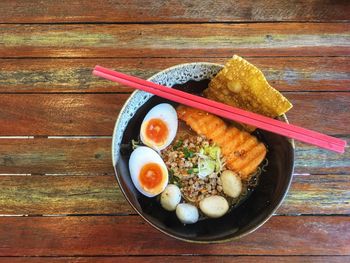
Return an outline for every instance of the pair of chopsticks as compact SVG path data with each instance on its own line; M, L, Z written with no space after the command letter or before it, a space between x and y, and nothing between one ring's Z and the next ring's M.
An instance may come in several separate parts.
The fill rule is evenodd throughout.
M93 73L94 75L138 89L175 102L206 111L219 116L232 120L254 126L261 129L265 130L291 138L320 147L340 153L344 152L346 144L346 141L310 130L290 124L255 113L247 111L237 108L215 101L202 97L185 92L167 87L129 75L118 72L99 66L95 66Z

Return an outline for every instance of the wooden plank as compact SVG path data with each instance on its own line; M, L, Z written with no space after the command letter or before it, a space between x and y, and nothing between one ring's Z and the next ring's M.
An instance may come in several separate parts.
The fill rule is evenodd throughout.
M111 157L111 138L107 138L91 139L87 138L83 139L39 139L0 139L2 147L0 147L0 173L11 174L24 174L28 173L35 174L64 174L77 175L81 174L88 175L110 175L114 174Z
M333 152L327 151L307 144L296 142L295 161L295 168L294 172L301 174L320 174L333 173L342 174L350 172L350 150L348 145L346 146L344 154L337 154ZM350 141L350 136L341 136L339 137L346 141L349 146Z
M0 92L103 92L121 92L132 91L132 89L92 76L91 71L94 66L98 64L130 74L138 76L146 79L152 75L164 69L177 64L199 61L205 61L215 63L224 64L228 58L211 58L201 57L199 58L147 58L143 59L135 58L101 59L0 59ZM268 57L247 57L248 61L259 67L265 74L269 82L277 89L283 91L350 91L350 57L278 57L274 58Z
M129 205L119 189L117 181L113 175L109 176L61 176L0 176L0 183L1 187L0 198L0 215L57 215L102 214L116 214L120 215L127 214L135 214L134 210Z
M0 176L0 183L1 187L0 198L0 215L57 215L106 214L135 214L135 212L129 205L119 189L117 182L114 175L106 176L54 176ZM350 193L348 189L350 188L350 175L330 175L312 175L308 176L294 175L292 184L290 190L281 207L277 210L276 214L283 215L292 215L301 214L305 215L322 214L327 214L350 215Z
M211 57L228 57L235 53L245 56L285 56L348 56L350 49L350 39L349 34L350 24L341 23L251 23L243 24L152 24L141 25L139 24L121 25L95 24L51 25L38 24L30 25L0 25L0 57L132 57L186 57L190 56Z
M350 193L349 189L350 185L349 181L350 177L349 175L330 175L294 175L291 187L281 207L277 210L276 214L344 214L350 215Z
M147 224L138 216L91 216L87 217L0 217L0 255L5 256L65 256L78 255L82 256L95 255L176 255L186 254L195 255L325 255L350 255L350 236L346 235L350 227L350 217L344 216L333 217L321 216L275 216L254 233L234 242L207 245L203 244L186 244L168 237L155 230Z
M319 0L312 0L293 3L286 0L270 0L268 5L263 0L253 1L227 1L219 0L214 4L210 1L194 1L188 2L175 0L164 2L160 0L151 1L144 5L135 0L129 1L90 1L86 0L80 1L72 1L64 0L59 2L51 1L47 1L40 3L40 9L36 1L22 1L18 2L9 0L5 0L0 2L0 10L2 10L2 15L0 19L0 23L23 23L92 22L200 22L247 21L323 21L327 22L334 21L348 21L350 9L349 4L345 1L327 2Z
M112 135L113 127L119 111L129 94L116 94L112 95L106 94L78 94L73 95L69 94L28 94L24 95L16 94L5 94L0 96L0 117L1 135Z
M295 92L283 94L293 103L293 107L287 114L290 123L318 131L322 133L335 134L350 134L350 119L348 118L349 114L350 93L346 92L333 92L335 93L327 92L310 92L300 93Z
M159 256L155 257L145 256L103 256L81 257L50 257L49 261L53 263L59 262L90 263L88 262L98 263L102 262L104 263L115 262L132 263L137 262L150 263L177 262L190 263L195 262L210 263L214 262L227 263L249 263L253 262L270 263L277 263L282 262L293 263L297 262L308 263L312 262L317 263L327 262L328 263L341 263L350 261L350 256L224 256L212 256L208 255L204 256L186 255L182 255L180 256ZM9 262L15 263L24 262L36 262L34 263L48 262L48 257L0 257L0 262L8 263Z
M70 139L59 138L57 139L0 139L0 173L11 174L54 174L77 175L113 175L114 171L112 166L111 155L111 138L92 138ZM349 173L350 161L350 151L348 150L343 154L338 154L301 143L297 143L296 147L295 166L295 173L302 174L345 174ZM343 139L350 141L349 136L342 136Z
M0 96L0 127L1 125L0 135L112 135L115 122L119 111L129 94L4 94ZM331 134L350 134L350 128L348 114L348 107L350 104L350 92L293 92L285 94L295 106L288 112L288 117L291 123L321 132Z

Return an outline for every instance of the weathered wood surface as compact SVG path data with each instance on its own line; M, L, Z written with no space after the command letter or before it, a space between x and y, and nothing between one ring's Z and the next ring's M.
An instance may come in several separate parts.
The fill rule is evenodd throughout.
M113 95L105 94L85 94L81 95L73 94L53 94L49 95L43 94L28 94L24 95L18 94L4 94L0 96L0 117L1 135L111 135L113 130L114 123L118 115L119 111L129 94L117 94Z
M321 255L350 255L350 235L347 235L350 227L350 217L346 216L329 217L321 216L275 216L253 234L247 236L238 241L219 244L185 244L159 233L137 216L90 216L86 217L0 217L0 253L4 256L19 256L34 255L38 256L101 255L174 255L188 254L193 255Z
M74 175L114 175L111 157L111 137L106 138L65 138L47 139L43 138L29 139L0 139L0 174L35 174L40 175L51 174ZM350 153L349 148L341 155L312 146L296 142L295 169L295 173L300 174L349 174L350 160ZM350 141L349 136L341 136L342 139Z
M79 139L50 139L38 138L36 139L0 139L1 146L0 149L0 173L5 174L38 174L42 175L46 174L91 175L110 175L114 174L111 157L111 138L101 138L95 139L91 138Z
M36 92L54 93L55 92L129 92L133 89L92 76L91 72L93 67L98 64L146 79L152 75L166 68L177 64L204 61L215 63L224 64L229 57L219 58L213 58L199 57L197 58L150 58L140 59L136 58L90 59L0 59L0 92L10 93L11 92L29 93ZM350 91L350 57L336 57L332 58L324 57L248 57L247 59L262 70L271 84L277 89L281 91Z
M46 1L42 2L34 1L18 1L4 0L0 2L0 10L2 10L2 15L0 18L0 23L37 23L78 22L188 22L261 21L323 21L327 22L332 21L348 21L349 17L350 7L347 1L335 1L327 2L320 0L312 0L297 2L291 2L287 0L253 1L225 1L221 0L213 2L211 1L163 1L159 0L153 1L147 1L141 4L138 0L126 1L99 1L95 0L73 1L64 0L59 2L55 1Z
M129 205L119 189L114 175L106 176L67 176L61 175L55 176L51 175L45 176L16 176L0 176L0 183L1 187L0 198L0 215L68 215L112 214L116 215L135 214L133 209ZM277 210L276 214L281 215L295 215L304 214L313 215L330 214L345 215L350 214L350 175L329 175L294 175L291 188L281 207Z
M245 23L241 24L146 24L115 25L101 24L45 25L41 24L27 25L1 25L0 30L0 57L133 57L186 57L190 56L211 57L230 57L234 52L243 56L261 56L348 56L350 51L349 23Z
M350 177L349 175L335 175L327 174L325 175L294 175L291 187L281 207L277 210L276 214L292 214L296 215L301 214L350 214L350 185L349 181Z
M52 215L81 214L136 214L129 205L119 189L117 182L114 176L65 176L61 175L55 176L0 176L0 183L1 187L0 198L0 214L17 215Z
M1 125L0 135L112 135L115 122L119 111L130 94L2 94L0 97L0 127ZM349 116L350 92L291 92L285 95L292 102L294 106L287 114L291 123L307 128L330 134L350 134Z
M346 1L332 1L312 0L292 2L286 0L254 1L176 1L107 1L86 0L78 1L17 1L5 0L0 2L0 136L36 136L36 138L0 138L0 262L193 262L346 262L350 260L350 179L350 152L340 155L297 142L295 172L291 188L277 214L256 232L238 241L217 245L184 244L160 234L136 215L122 195L117 185L111 161L111 136L116 117L131 89L91 76L92 66L99 64L145 78L174 64L198 61L222 63L235 53L243 56L262 69L273 86L282 91L295 105L288 115L292 123L350 140L349 108L350 100L350 3ZM83 136L67 138L45 138L49 136Z
M1 257L0 262L9 263L7 262L15 263L24 262L29 263L33 262L37 263L46 262L59 263L63 262L74 263L101 263L99 262L108 263L113 262L133 263L137 262L150 263L178 262L185 263L210 263L214 262L227 263L249 263L253 262L266 263L278 263L282 262L293 263L297 262L308 263L312 262L317 263L325 262L330 263L342 263L350 261L350 256L234 256L232 257L224 255L220 256L212 256L208 255L204 256L188 255L182 255L180 256L158 256L154 257L146 256L101 256L79 257L81 256L73 257L49 257L49 259L44 257Z

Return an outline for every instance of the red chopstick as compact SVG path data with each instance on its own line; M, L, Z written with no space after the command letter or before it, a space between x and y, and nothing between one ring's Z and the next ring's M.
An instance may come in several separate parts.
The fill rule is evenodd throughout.
M135 77L111 70L98 66L96 66L92 74L136 88L170 100L196 108L209 112L222 117L240 122L258 127L258 128L266 130L292 138L327 149L337 152L343 153L346 145L346 141L303 128L250 112L198 96L174 89L169 88L158 84Z
M96 66L95 70L114 76L120 78L143 85L146 85L153 88L165 91L165 92L169 93L190 99L207 105L211 105L224 110L229 111L235 114L244 115L250 118L265 122L270 123L272 119L265 116L242 110L242 109L232 107L228 105L198 96L178 90L174 89L170 89L161 85L148 81L129 75L114 71L100 66ZM274 125L290 130L296 131L300 133L308 133L310 136L317 137L326 141L329 141L335 144L339 144L345 146L346 142L337 138L331 137L317 132L293 125L278 121L275 120Z

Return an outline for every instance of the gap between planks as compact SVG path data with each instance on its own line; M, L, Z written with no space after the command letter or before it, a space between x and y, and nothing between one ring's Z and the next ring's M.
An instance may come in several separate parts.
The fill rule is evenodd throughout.
M185 22L177 21L155 21L133 22L101 22L97 21L81 22L1 22L0 25L61 25L168 25L196 25L219 24L278 24L292 23L299 24L346 24L350 22L347 18L343 20L333 21L324 21L316 20L310 21L296 20L274 21L276 20L253 21L249 20L235 21L207 21L203 22L197 21L183 21Z
M214 255L210 254L206 255L188 254L170 255L166 254L162 255L131 255L127 256L121 255L98 255L89 255L53 256L48 255L44 256L31 255L25 256L0 256L0 262L10 262L14 263L21 262L46 262L49 260L54 263L57 262L65 262L86 263L91 262L95 263L104 262L122 262L126 263L141 262L145 263L170 262L193 263L199 262L204 263L220 262L223 263L233 263L237 262L242 263L246 263L257 262L262 263L269 262L267 263L290 262L308 262L319 263L323 262L334 263L341 263L350 261L350 256L344 255L335 255L331 256L319 255L250 255Z
M34 217L32 218L39 217L58 217L56 218L65 217L88 217L92 216L97 217L112 217L119 216L117 217L128 216L139 216L139 214L135 212L133 213L111 213L101 214L97 213L77 214L0 214L0 217ZM294 213L287 214L279 213L275 213L271 216L286 217L350 217L350 214L325 214L321 213L309 214L292 214Z
M68 59L73 60L77 60L84 59L82 60L101 59L112 59L114 58L123 60L134 59L138 59L142 60L149 59L184 59L199 58L203 59L203 56L182 56L172 57L152 56L142 57L138 56L118 57L106 57L102 56L98 57L78 57L80 56L72 57L66 57L62 56L58 57L36 57L38 56L32 57L28 56L20 57L21 56L15 57L8 57L4 56L0 58L0 60L20 60L35 59L39 60L43 59L52 60L52 59L57 60L63 60ZM350 53L349 55L324 55L326 56L318 55L297 55L293 56L293 55L288 56L282 55L276 55L272 56L264 55L260 56L252 55L245 55L244 58L254 58L258 59L269 58L335 58L350 57ZM204 58L208 58L227 59L231 56L219 56L221 55L211 57L210 54Z

